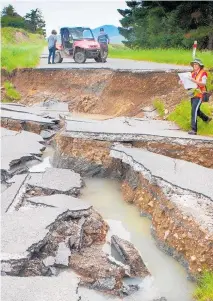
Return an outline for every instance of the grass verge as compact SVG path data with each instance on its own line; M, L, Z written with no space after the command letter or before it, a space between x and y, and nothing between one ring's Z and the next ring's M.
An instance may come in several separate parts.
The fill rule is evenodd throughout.
M164 104L163 102L157 99L153 102L153 105L155 109L156 109L160 117L164 117L165 113L165 109Z
M201 277L198 283L198 286L195 291L194 296L195 300L200 301L212 301L213 299L213 273L211 272L204 272L204 273Z
M190 123L191 125L191 105L190 101L186 100L183 100L180 104L176 106L175 110L169 115L167 119L174 122L182 129L186 131L190 130L191 128ZM208 124L204 123L199 117L198 119L198 134L203 135L208 135L212 136L213 134L213 121ZM208 103L204 103L201 105L201 109L206 115L211 116L213 112L213 106Z
M137 49L139 50L130 49L124 46L120 45L110 45L109 50L109 57L114 58L128 59L149 61L163 63L167 63L181 65L188 65L192 59L192 50L176 49ZM200 58L204 63L207 68L213 68L213 51L197 51L196 56Z
M2 51L1 66L5 69L10 72L14 69L19 68L31 68L36 66L39 62L40 53L41 54L45 44L44 38L37 34L31 34L25 31L20 29L10 28L2 28Z

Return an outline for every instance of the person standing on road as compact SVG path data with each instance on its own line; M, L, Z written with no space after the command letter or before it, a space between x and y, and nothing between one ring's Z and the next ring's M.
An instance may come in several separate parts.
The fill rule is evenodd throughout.
M52 64L55 64L54 60L55 58L55 54L56 48L57 36L56 38L57 33L56 30L52 30L51 34L48 38L48 47L49 53L48 60L48 64L51 64L50 59L51 61L51 56L52 58Z
M197 88L194 93L192 98L191 99L191 129L188 133L192 135L196 135L197 133L197 116L199 116L204 122L209 123L212 119L204 114L200 109L201 103L202 105L203 92L207 92L206 86L208 74L207 73L204 69L204 65L200 59L195 59L190 63L193 68L192 76L191 81L197 84Z
M106 60L108 53L108 45L110 42L108 34L105 33L103 28L100 28L100 33L97 40L100 45L101 54L102 62L106 62Z

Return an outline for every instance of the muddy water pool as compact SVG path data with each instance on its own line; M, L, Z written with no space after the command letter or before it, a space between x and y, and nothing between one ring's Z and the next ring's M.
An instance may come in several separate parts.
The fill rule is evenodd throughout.
M141 217L138 209L134 206L125 202L123 199L119 182L114 180L95 178L85 179L85 186L81 191L81 198L89 201L108 223L110 227L110 232L116 234L125 239L130 240L139 251L152 276L152 279L141 282L141 279L127 279L126 283L137 284L142 288L139 291L124 299L130 301L143 301L150 300L150 287L157 288L161 296L166 297L168 301L193 301L192 295L195 285L187 279L187 273L181 265L171 257L158 249L152 236L150 231L151 221L145 217ZM41 172L50 167L54 151L51 146L47 146L42 157L42 162L35 161L27 163L30 172ZM82 288L82 296L84 295L97 301L112 300L119 300L116 298L105 296L97 292ZM2 192L6 187L2 185ZM112 255L117 254L113 251Z
M126 203L123 199L119 182L113 180L93 178L85 180L86 185L83 189L81 198L89 201L98 212L102 215L104 219L109 221L109 224L118 235L123 238L129 239L141 253L142 257L154 279L154 283L160 292L162 296L166 297L169 301L192 301L192 295L195 285L187 279L187 274L182 266L175 260L158 249L152 236L150 231L151 221L145 217L141 217L137 208L130 204ZM142 301L139 290L134 296L134 301Z
M107 179L95 178L84 179L86 185L81 191L81 198L89 201L108 223L113 234L116 234L125 239L130 240L139 251L152 276L152 284L148 283L141 283L139 279L127 280L128 283L136 284L137 282L143 288L129 297L124 298L133 301L144 301L148 300L147 295L143 293L143 290L149 289L150 287L157 288L160 293L160 296L166 297L168 301L191 301L193 300L192 296L195 284L188 280L186 271L177 261L160 250L156 245L154 238L152 237L150 229L151 225L151 221L146 217L141 217L138 209L134 206L125 202L121 193L119 181ZM34 171L40 171L51 166L51 162L55 150L50 146L48 146L43 153L43 162L40 163L33 166ZM94 292L89 293L99 301L112 299ZM114 251L112 255L116 254Z

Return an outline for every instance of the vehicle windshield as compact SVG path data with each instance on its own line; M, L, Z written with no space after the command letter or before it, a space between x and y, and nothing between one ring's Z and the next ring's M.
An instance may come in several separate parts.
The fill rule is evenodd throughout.
M69 31L72 36L73 40L85 40L83 39L90 40L94 40L94 37L91 30L88 28L69 28Z

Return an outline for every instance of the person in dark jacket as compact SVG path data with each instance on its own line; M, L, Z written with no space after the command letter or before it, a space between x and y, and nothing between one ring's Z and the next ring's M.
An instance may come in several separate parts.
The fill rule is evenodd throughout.
M55 58L56 45L57 39L57 34L56 30L52 30L51 34L48 38L48 47L49 53L48 60L48 64L51 64L50 59L51 61L51 56L52 58L52 64L55 64L54 60Z
M110 41L109 38L108 34L105 33L103 28L101 28L100 31L100 33L97 40L100 45L101 53L102 62L106 62L106 59L108 55L108 45Z

